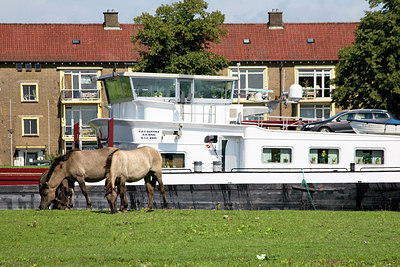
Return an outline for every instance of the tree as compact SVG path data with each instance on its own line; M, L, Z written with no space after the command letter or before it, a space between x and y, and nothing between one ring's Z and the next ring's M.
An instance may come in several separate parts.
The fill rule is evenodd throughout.
M336 76L333 82L337 87L332 94L333 102L343 108L380 108L389 110L400 118L400 9L400 0L369 0L370 8L375 8L379 7L381 9L367 12L365 17L361 19L358 29L355 31L356 39L353 46L344 48L339 51L339 62L336 67Z
M202 0L186 0L170 5L162 5L156 10L156 14L153 16L147 13L142 13L142 15L134 19L135 23L142 25L136 35L131 38L139 51L140 57L135 68L136 71L172 73L191 74L200 74L215 75L220 70L225 69L228 65L228 61L222 56L216 54L208 50L211 43L220 43L220 35L224 35L228 32L222 29L224 21L224 16L221 12L217 11L209 13L206 11L208 4Z

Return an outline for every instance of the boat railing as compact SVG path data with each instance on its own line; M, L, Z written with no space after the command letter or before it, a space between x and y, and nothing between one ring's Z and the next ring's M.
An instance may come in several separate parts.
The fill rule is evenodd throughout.
M304 172L340 172L350 171L349 170L348 168L341 167L343 168L233 168L232 167L231 172Z
M370 166L366 167L362 167L361 166L360 171L400 171L400 166L398 167L390 167L374 166L368 167Z
M274 127L278 127L283 130L293 130L298 129L303 125L310 122L312 122L315 120L307 119L305 120L301 118L296 117L278 116L265 116L262 114L258 114L242 121L242 124L247 125L255 125L259 127L265 128Z
M190 172L194 172L191 169L187 168L162 168L162 173L179 173L184 172L182 173Z

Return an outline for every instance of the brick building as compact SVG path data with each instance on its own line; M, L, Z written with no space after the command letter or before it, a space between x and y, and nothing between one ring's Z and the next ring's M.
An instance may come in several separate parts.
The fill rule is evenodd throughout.
M80 128L82 147L88 149L96 147L96 136L86 124L92 118L108 116L105 94L95 77L117 71L130 71L139 54L133 48L131 37L136 32L137 24L118 24L118 12L108 11L104 14L104 24L0 24L0 133L0 165L25 165L46 155L56 155L73 148L73 126L78 121ZM355 37L353 33L359 23L283 23L282 12L269 12L269 21L265 23L225 24L229 32L222 40L221 44L213 45L211 49L215 52L221 54L231 61L231 66L222 73L226 75L240 76L240 103L247 105L264 105L247 99L254 88L269 90L268 98L283 97L291 84L298 83L303 86L303 99L297 104L279 106L271 115L290 116L314 119L326 118L335 113L335 109L330 100L330 92L335 89L328 82L334 75L334 67L338 60L337 53L340 48L351 45Z

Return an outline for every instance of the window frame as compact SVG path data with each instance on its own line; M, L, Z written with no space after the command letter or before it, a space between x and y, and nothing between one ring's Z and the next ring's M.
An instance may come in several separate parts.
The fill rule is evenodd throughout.
M34 83L24 82L25 83L20 83L20 88L21 102L28 103L35 103L39 102L39 90L38 83ZM24 93L24 86L35 86L35 91L36 95L34 100L26 99L25 100Z
M293 147L277 146L262 146L261 149L261 163L264 164L292 164L293 162L293 151L294 151ZM291 152L287 155L289 155L289 159L288 162L285 162L285 158L282 158L282 152L281 150L288 150ZM271 155L270 160L269 162L266 156L265 158L264 154L267 154L264 152L264 149L270 149L271 151ZM278 163L275 157L279 152L279 161ZM272 150L278 150L276 149L280 150L278 153L272 153L274 152Z
M27 137L32 137L39 136L39 119L38 117L34 117L26 116L21 118L22 126L22 136ZM36 133L31 133L32 129L30 129L30 133L26 133L25 125L25 121L28 121L26 120L35 121L36 121ZM32 128L32 126L29 127Z
M355 148L354 153L354 160L355 164L360 165L384 165L385 163L385 157L386 151L385 149L380 147L376 148L366 148L358 147L360 148ZM357 151L362 151L363 155L364 153L364 151L370 151L371 153L370 158L371 156L371 162L365 162L364 156L361 157L357 156ZM379 161L381 162L379 163L377 163L377 157L374 158L373 154L375 153L373 152L382 152L382 156Z
M335 114L332 114L332 108L330 103L314 103L312 104L308 103L306 104L300 104L299 107L299 115L302 119L315 120L325 120L329 118ZM304 107L312 107L313 113L314 116L310 118L310 117L303 116L301 115L302 107L304 110ZM324 112L325 110L329 110L329 114L328 117L326 117L324 116ZM318 110L321 110L322 116L323 117L318 117L317 114ZM320 106L322 107L317 107Z
M325 78L329 73L329 80L332 80L334 77L334 72L335 66L317 66L305 67L299 66L295 68L296 78L296 83L301 85L303 88L303 97L310 99L331 99L332 91L336 88L332 85L328 85L328 87L325 87L326 83ZM300 79L304 77L312 77L313 81L313 84L307 87L306 87L300 83ZM302 71L306 72L307 71L311 73L312 70L312 76L301 75ZM318 81L319 77L321 80L321 85L324 85L319 87ZM328 96L325 95L327 90Z
M186 167L186 153L184 152L161 152L162 159L162 163L163 169L185 169ZM181 167L173 167L174 165L167 167L167 163L165 157L167 155L171 155L173 158L176 155L182 155L183 157L183 161L182 159L183 166ZM174 159L172 159L172 162L174 162Z
M76 100L85 99L86 95L90 95L92 99L93 98L98 99L100 98L99 82L97 80L93 81L90 77L90 84L94 84L94 88L83 88L84 82L86 80L81 77L86 76L90 76L99 77L99 69L63 69L61 75L62 79L61 88L63 95L64 99L72 100ZM73 84L76 82L78 84Z
M332 165L338 165L340 162L340 148L336 147L310 147L308 151L308 163L314 165L319 165L323 164ZM326 156L322 156L323 155L323 151L328 151L328 153L325 152L327 158L327 162L320 162L320 154L319 150L321 150L321 157L325 157ZM329 150L336 150L337 152L337 154L335 158L332 157L330 160L329 156ZM312 150L317 150L317 154L316 152L317 158L312 159L315 156L311 156L316 153L312 153ZM331 162L328 161L331 160Z
M237 98L238 97L237 93L239 89L240 91L240 98L246 98L249 93L249 89L261 89L268 90L268 82L267 67L261 66L241 66L235 67L231 66L233 67L229 67L230 76L232 77L239 77L239 79L237 82L234 82L234 92L232 92L233 96L233 98ZM249 74L251 75L258 74L262 74L262 84L263 82L262 88L249 88ZM243 80L238 76L243 76L241 75L245 75L244 87L243 85L242 87ZM256 72L252 73L252 70L261 70L261 72Z

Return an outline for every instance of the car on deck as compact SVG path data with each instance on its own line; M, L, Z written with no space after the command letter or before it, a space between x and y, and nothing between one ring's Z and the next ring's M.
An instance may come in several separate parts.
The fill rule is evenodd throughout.
M306 131L329 132L335 132L354 133L354 131L350 124L350 120L359 120L376 121L381 122L394 118L391 112L386 110L376 109L357 109L355 110L343 111L325 120L308 123L302 126L301 130Z

